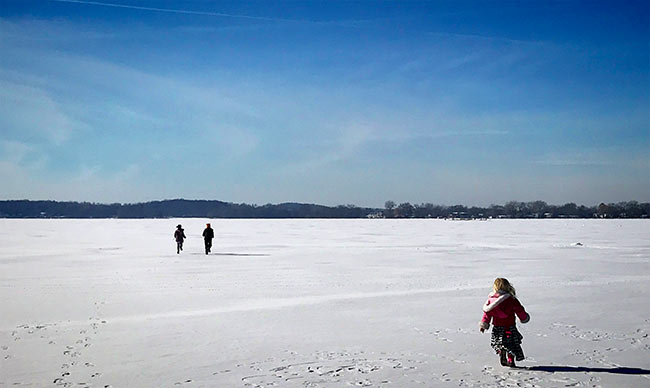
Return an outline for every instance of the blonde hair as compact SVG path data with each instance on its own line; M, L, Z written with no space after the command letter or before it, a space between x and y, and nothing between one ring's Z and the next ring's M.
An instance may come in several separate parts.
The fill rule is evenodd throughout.
M506 278L496 278L493 285L494 291L502 291L507 293L515 297L516 293L515 289Z

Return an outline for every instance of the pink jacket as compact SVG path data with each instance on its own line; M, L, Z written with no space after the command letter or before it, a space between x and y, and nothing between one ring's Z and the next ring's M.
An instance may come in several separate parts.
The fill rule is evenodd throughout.
M483 307L484 312L479 326L484 329L489 329L491 320L493 320L493 326L503 326L507 327L515 325L515 315L518 316L522 323L527 323L531 318L519 301L513 296L507 293L500 291L490 294Z

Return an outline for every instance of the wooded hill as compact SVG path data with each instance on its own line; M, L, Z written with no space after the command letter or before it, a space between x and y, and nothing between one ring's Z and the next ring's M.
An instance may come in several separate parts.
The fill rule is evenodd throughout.
M26 200L10 201L0 201L0 217L5 218L165 218L180 217L227 218L362 218L375 210L351 206L329 207L311 204L285 203L276 205L270 204L261 206L245 204L238 204L212 200L193 200L176 199L132 204L102 204L83 202L33 201Z

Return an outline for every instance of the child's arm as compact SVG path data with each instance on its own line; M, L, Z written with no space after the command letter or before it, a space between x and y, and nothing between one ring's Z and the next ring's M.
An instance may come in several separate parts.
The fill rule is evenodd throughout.
M481 332L483 332L488 329L489 329L490 325L491 318L488 314L484 312L481 320L479 323L479 328Z
M528 323L530 319L530 315L526 312L524 308L519 301L515 298L514 301L515 301L514 310L515 314L518 316L522 323Z

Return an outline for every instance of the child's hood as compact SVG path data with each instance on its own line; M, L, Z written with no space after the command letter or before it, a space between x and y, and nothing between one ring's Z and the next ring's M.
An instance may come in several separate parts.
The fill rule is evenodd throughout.
M498 291L489 295L487 300L483 306L483 311L487 313L494 309L500 304L512 296L508 293L502 291Z

